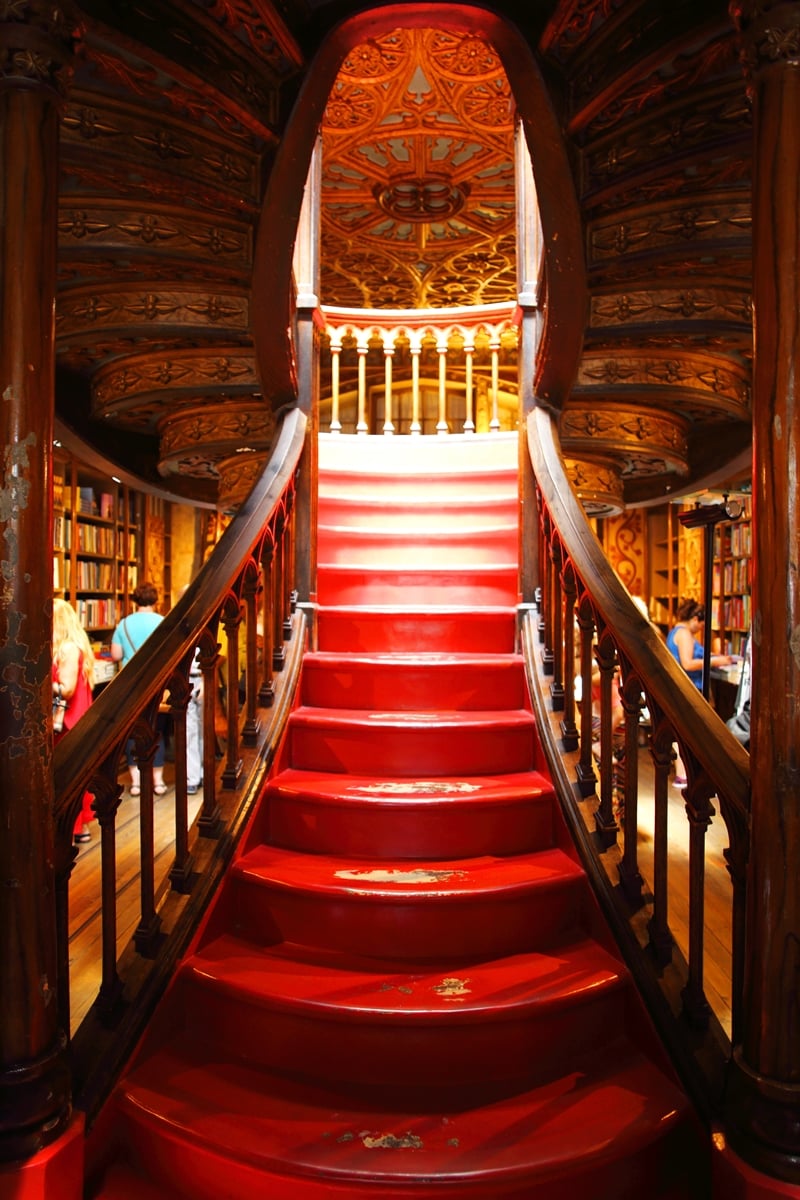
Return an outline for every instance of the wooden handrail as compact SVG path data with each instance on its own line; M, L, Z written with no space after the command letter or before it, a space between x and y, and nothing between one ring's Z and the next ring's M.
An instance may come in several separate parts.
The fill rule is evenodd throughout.
M139 1033L224 870L276 746L291 703L290 692L298 673L306 619L293 611L292 578L295 493L308 420L299 407L285 410L269 463L194 581L148 639L147 653L136 654L96 700L78 724L58 743L54 754L56 899L59 964L58 997L62 1028L70 1029L68 899L70 874L76 856L71 834L84 791L92 793L100 830L102 935L99 994L73 1040L74 1087L77 1101L90 1117L113 1084L114 1075ZM140 921L130 946L117 958L116 818L123 790L117 778L127 742L133 737L140 765ZM153 868L153 772L149 767L156 749L158 715L167 694L175 729L175 855L166 896L157 885ZM195 662L203 677L203 801L193 828L188 828L186 741L187 709L194 685L189 676ZM224 708L225 760L218 768L215 754L220 632L226 638L227 700ZM268 637L258 658L258 619L280 640L280 656ZM273 686L273 675L288 666L284 686ZM240 627L244 635L243 654L238 656ZM241 669L245 700L238 698ZM269 721L257 710L273 708ZM292 642L288 656L282 644Z
M253 553L296 468L304 442L307 419L297 408L289 410L284 416L270 461L194 581L148 639L148 654L135 657L100 694L81 721L79 731L72 730L58 744L54 753L55 817L60 827L78 814L74 799L86 778L100 767L112 746L121 742L120 731L131 729L142 698L161 694L167 686L171 675L188 653L193 654L204 628L220 606L247 558Z
M614 629L615 642L679 735L679 740L704 766L743 819L748 815L750 786L749 755L710 708L663 643L655 629L630 601L630 596L611 567L563 470L563 459L555 423L549 412L538 407L529 414L527 427L528 447L538 486L558 536L585 587L591 592L593 607L606 626Z
M661 1011L669 1018L682 1008L684 1024L671 1022L670 1044L684 1036L685 1061L697 1066L697 1041L707 1029L717 1045L710 1055L718 1067L730 1046L704 993L704 900L705 836L717 804L729 838L725 856L731 880L731 1029L734 1040L741 1020L746 869L749 846L750 761L748 755L673 658L655 627L642 615L609 564L566 475L554 416L539 406L528 414L525 437L535 479L539 514L540 604L525 613L521 635L535 702L543 718L543 742L558 789L595 878L606 890L607 911L623 917L630 954L640 956L639 978L671 991ZM688 946L681 962L669 926L669 844L667 834L668 782L676 742L688 773L684 797L689 833ZM646 888L639 869L638 718L643 702L651 717L650 747L654 770L653 877ZM612 751L611 684L618 671L624 715L624 743L616 746L626 766L620 783ZM600 671L600 731L592 733L592 661ZM595 774L594 738L599 742L600 778ZM582 698L578 705L573 695L576 678L581 680Z

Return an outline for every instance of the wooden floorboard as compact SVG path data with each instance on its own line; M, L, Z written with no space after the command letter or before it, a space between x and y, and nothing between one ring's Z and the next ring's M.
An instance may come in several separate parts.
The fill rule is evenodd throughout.
M80 846L70 882L69 914L71 1014L72 1034L76 1030L97 995L101 979L101 876L100 834L97 821L90 825L92 842ZM117 952L119 956L138 926L141 911L139 835L140 801L126 790L118 810L116 830L117 910ZM168 763L164 779L171 786L164 796L155 798L154 842L156 895L160 895L168 885L168 875L174 860L175 836L175 795ZM202 803L202 792L188 798L189 822L193 821ZM127 772L119 783L127 784Z

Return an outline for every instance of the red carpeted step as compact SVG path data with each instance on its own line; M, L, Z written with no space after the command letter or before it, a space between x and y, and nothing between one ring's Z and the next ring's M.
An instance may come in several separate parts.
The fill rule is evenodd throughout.
M229 919L238 935L261 945L288 942L374 957L412 960L475 958L545 949L576 930L583 911L583 872L563 851L554 848L507 858L488 855L472 859L389 862L297 853L261 844L247 851L230 869L231 899L220 915L217 930Z
M170 1183L163 1187L157 1185L125 1161L114 1162L99 1181L90 1181L87 1193L87 1198L100 1197L104 1200L174 1200L178 1194ZM54 1194L53 1200L59 1200Z
M531 952L488 960L453 961L436 965L380 961L283 944L263 949L226 934L207 945L183 966L179 1004L187 1031L202 1039L212 1029L215 1041L234 1057L247 1045L249 1061L272 1070L310 1074L329 1083L382 1081L385 1086L473 1085L516 1081L523 1087L558 1075L567 1043L573 1056L592 1051L600 1028L609 1040L623 1035L629 1015L624 993L627 978L619 963L590 938L559 945L555 953Z
M569 1062L555 1080L508 1095L500 1088L388 1089L379 1083L372 1089L327 1085L272 1073L246 1062L227 1059L213 1041L177 1040L137 1067L117 1101L132 1155L138 1153L151 1175L173 1189L170 1195L195 1200L244 1200L269 1194L270 1200L329 1200L333 1197L384 1200L386 1194L416 1200L440 1191L453 1200L608 1200L670 1200L698 1196L685 1098L655 1067L624 1042L601 1039L596 1053Z
M365 656L349 653L322 653L306 653L303 663L302 696L306 706L429 711L499 708L523 709L528 699L522 656L436 654Z
M535 772L506 775L439 777L435 779L377 779L373 777L300 771L289 768L273 777L255 833L274 845L314 854L341 854L347 857L400 858L455 858L523 853L553 845L553 791L549 779Z
M450 565L395 568L387 566L372 567L368 564L334 564L319 562L318 599L322 605L406 605L421 607L429 604L444 605L500 606L516 604L518 596L518 571L516 563Z
M512 606L474 608L470 606L404 606L392 605L358 606L325 606L318 614L318 647L321 651L350 653L417 652L512 653L515 645L516 611Z
M425 567L457 567L495 565L501 561L515 566L519 536L516 522L484 527L470 527L463 519L456 529L419 530L384 528L361 528L318 525L318 556L324 570L333 565L356 566L365 564L376 569L386 568L418 570Z
M516 486L516 476L511 476L508 487L497 492L468 489L463 494L453 495L449 489L437 495L434 504L430 495L420 491L417 482L402 489L398 483L387 496L384 486L371 493L355 495L344 488L331 490L322 480L318 504L318 520L320 525L367 529L384 528L417 532L432 529L457 528L463 525L479 528L517 521L519 508Z
M288 763L292 767L325 772L343 772L404 777L424 775L493 774L504 771L517 772L535 767L537 745L535 720L528 710L472 711L454 712L372 711L299 707L292 712L287 733Z

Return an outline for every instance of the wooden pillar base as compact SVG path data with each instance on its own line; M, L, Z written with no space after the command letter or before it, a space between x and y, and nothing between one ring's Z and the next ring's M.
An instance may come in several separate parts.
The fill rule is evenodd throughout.
M60 1039L58 1044L38 1059L18 1064L9 1064L0 1074L0 1162L9 1162L23 1159L36 1154L48 1143L59 1136L69 1121L71 1105L71 1081L67 1063L66 1046Z
M15 1200L52 1200L57 1197L61 1200L81 1200L84 1193L84 1114L76 1114L59 1138L21 1165L0 1167L0 1197L13 1196Z
M742 1160L735 1152L720 1129L712 1132L712 1200L800 1200L800 1186L773 1178L760 1172Z
M752 1168L793 1186L793 1191L779 1191L777 1195L800 1196L800 1085L767 1078L756 1073L743 1061L740 1047L736 1047L729 1064L726 1100L726 1122L730 1143Z

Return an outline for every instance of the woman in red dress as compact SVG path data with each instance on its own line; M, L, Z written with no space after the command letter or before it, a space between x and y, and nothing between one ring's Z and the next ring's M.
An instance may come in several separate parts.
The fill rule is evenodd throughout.
M66 600L56 598L53 602L53 643L52 685L54 701L60 696L63 706L63 728L53 730L56 741L75 725L91 704L94 681L94 656L87 634L81 625L74 609ZM91 840L89 825L95 816L91 805L93 795L85 791L81 809L74 828L75 843L85 843Z

